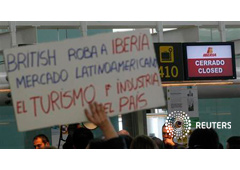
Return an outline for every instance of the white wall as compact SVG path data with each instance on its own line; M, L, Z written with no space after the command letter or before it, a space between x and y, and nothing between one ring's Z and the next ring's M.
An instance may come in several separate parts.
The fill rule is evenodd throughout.
M156 135L154 136L159 138L162 139L162 127L165 122L166 118L166 115L160 115L162 116L157 115L159 116L147 116L147 133L149 137L152 134Z

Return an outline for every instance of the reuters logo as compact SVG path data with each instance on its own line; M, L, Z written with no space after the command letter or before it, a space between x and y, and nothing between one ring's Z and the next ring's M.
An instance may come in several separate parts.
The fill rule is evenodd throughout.
M189 117L185 112L179 111L173 111L175 112L171 112L167 117L167 119L165 123L165 126L167 130L168 135L169 135L177 139L182 139L188 136L189 133L191 128L191 121Z

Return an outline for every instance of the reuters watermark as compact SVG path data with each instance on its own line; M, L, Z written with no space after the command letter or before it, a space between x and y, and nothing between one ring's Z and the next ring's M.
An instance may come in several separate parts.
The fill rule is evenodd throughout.
M231 129L231 122L196 122L196 129Z
M191 130L192 126L193 123L192 123L190 118L185 112L181 111L174 111L170 113L169 113L167 117L167 119L164 124L167 130L168 135L172 136L174 138L178 139L182 139L188 136ZM194 122L196 123L194 127L192 128L201 129L231 129L231 122Z
M185 112L181 111L175 111L168 114L167 119L165 123L165 126L167 130L168 135L172 136L174 138L181 139L187 137L190 131L191 127L191 122L190 118Z

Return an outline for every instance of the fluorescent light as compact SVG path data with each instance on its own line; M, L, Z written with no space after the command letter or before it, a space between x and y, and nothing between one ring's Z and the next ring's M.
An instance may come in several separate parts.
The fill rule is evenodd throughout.
M0 89L0 92L11 92L11 90L9 89Z
M10 123L8 122L0 122L0 125L8 125Z
M162 83L163 88L164 87L177 86L207 86L222 85L232 85L237 83L231 82L181 82L183 83L178 82L180 83Z
M120 32L133 31L135 29L113 29L113 32Z

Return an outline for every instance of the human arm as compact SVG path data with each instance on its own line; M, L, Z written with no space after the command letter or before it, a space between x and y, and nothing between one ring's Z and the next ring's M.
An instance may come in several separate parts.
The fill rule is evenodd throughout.
M95 124L96 125L102 130L103 134L104 135L106 140L113 138L118 137L118 135L113 126L110 120L104 110L104 108L102 104L99 104L96 102L89 104L90 109L90 113L87 109L84 110L85 114L89 121Z

